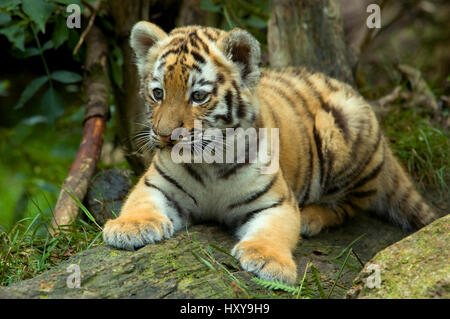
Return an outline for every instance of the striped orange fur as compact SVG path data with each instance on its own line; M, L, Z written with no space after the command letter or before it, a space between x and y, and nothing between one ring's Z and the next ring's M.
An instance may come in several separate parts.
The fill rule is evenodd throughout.
M177 28L168 34L149 22L138 22L131 32L131 44L136 54L136 61L141 82L141 94L148 107L148 144L157 149L150 167L130 193L117 219L108 221L104 230L104 239L110 245L124 249L134 249L169 237L192 221L215 220L230 227L239 240L232 252L244 268L263 278L293 283L298 273L291 254L301 236L317 235L323 228L340 225L347 218L364 211L371 210L405 228L420 228L437 217L415 189L409 178L392 153L384 137L371 106L350 86L322 74L291 68L280 71L259 69L260 51L258 42L246 31L238 29L227 32L216 29L196 26ZM261 174L262 163L174 163L169 153L176 142L169 138L174 129L182 127L192 132L195 120L201 120L205 128L279 128L280 146L279 170L271 174Z

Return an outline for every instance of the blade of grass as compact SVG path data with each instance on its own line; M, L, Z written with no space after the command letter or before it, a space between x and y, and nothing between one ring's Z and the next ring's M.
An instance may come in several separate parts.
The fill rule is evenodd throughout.
M339 271L335 281L334 281L333 285L328 294L327 299L329 299L338 281L339 280L344 269L350 255L352 251L352 248L350 248Z
M311 268L312 275L318 289L320 296L322 299L326 299L327 298L322 285L320 281L319 270L318 272L317 268L312 265Z
M64 190L77 204L80 208L85 214L100 230L103 230L101 226L99 226L95 219L91 214L89 211L81 202L73 193L68 191L69 190L64 189Z
M299 299L303 286L305 281L308 268L311 264L312 263L308 262L305 267L304 273L300 284L296 298L297 299Z

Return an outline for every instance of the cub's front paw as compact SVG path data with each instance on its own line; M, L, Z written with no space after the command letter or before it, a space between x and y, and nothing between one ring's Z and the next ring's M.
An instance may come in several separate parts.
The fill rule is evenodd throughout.
M149 213L133 216L121 216L116 219L108 221L105 225L103 233L103 238L107 244L121 249L132 250L145 246L146 244L153 243L172 236L174 232L173 224L167 217Z
M297 276L297 268L292 258L291 253L288 248L279 249L279 247L275 247L269 243L265 243L260 241L246 241L236 244L231 253L231 254L240 261L242 267L246 270L255 273L260 279L280 281L289 284L294 284Z

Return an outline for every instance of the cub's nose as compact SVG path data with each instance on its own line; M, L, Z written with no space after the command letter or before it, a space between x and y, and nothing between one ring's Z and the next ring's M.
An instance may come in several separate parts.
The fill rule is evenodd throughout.
M160 134L158 135L160 139L166 143L170 142L171 138L171 135L162 135Z

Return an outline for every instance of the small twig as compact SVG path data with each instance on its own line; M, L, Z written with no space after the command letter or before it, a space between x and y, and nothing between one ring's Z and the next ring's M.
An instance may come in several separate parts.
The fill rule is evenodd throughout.
M80 1L82 2L82 5L87 6L91 13L95 11L95 9L90 3L85 0Z
M78 42L75 47L73 51L73 55L77 54L87 35L90 31L93 25L96 16L100 8L101 4L99 1L96 7L89 6L91 13L86 29L83 31ZM86 5L85 1L82 3Z

